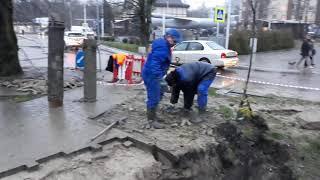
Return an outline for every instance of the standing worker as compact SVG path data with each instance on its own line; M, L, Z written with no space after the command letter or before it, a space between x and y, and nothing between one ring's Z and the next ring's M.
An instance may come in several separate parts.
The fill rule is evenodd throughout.
M172 87L172 91L171 102L172 104L176 104L178 102L180 91L183 91L184 95L184 115L186 118L190 118L190 122L194 123L198 123L203 122L201 118L196 117L191 108L193 104L195 94L198 94L198 104L199 116L203 115L206 111L208 96L208 91L216 76L216 68L212 65L208 63L200 62L193 62L195 63L190 63L182 65L175 70L168 74L165 80L167 81L168 85Z
M179 32L175 29L171 29L166 32L164 38L156 39L153 43L145 65L143 69L142 75L147 91L147 116L148 122L150 126L156 129L161 129L164 127L158 122L158 118L156 116L157 107L162 97L163 93L161 89L161 83L164 82L163 78L166 74L169 68L171 61L171 49L176 43L180 41L180 36Z
M119 53L117 54L113 54L112 57L114 61L114 70L117 77L114 77L114 81L120 80L120 82L126 79L125 78L126 67L127 69L126 64L126 55L124 54Z

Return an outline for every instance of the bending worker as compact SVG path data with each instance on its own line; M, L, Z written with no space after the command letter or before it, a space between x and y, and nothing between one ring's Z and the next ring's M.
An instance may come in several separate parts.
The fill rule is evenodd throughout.
M198 94L198 107L200 116L206 112L207 103L208 95L208 91L215 78L216 74L216 68L212 65L208 63L200 62L195 62L193 63L188 63L181 66L177 68L169 74L167 76L165 80L167 81L168 85L172 87L172 91L171 102L172 104L176 104L178 102L180 91L183 91L184 97L184 110L185 116L190 118L190 122L195 123L199 123L202 121L201 118L195 117L191 109L193 104L195 94Z
M166 32L165 37L155 40L152 45L150 54L148 56L147 61L143 69L142 75L147 91L147 118L150 126L156 129L160 129L164 127L157 120L156 113L157 107L162 97L163 93L161 89L161 82L164 82L163 78L166 74L169 68L171 61L171 49L176 43L180 41L180 35L178 31L174 29L171 29Z

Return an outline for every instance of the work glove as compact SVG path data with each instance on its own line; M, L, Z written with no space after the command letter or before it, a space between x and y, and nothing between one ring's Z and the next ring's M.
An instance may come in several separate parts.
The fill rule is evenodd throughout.
M166 93L170 93L170 92L167 82L163 79L161 80L160 81L161 92Z

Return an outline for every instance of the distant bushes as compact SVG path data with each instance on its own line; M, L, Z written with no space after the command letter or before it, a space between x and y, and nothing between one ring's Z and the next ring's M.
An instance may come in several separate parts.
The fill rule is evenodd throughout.
M248 31L234 31L232 35L233 36L230 36L229 50L230 49L237 51L239 55L244 54L249 54L250 49L249 47L249 43L250 35Z
M274 50L289 49L294 47L294 37L291 31L269 31L267 32L262 32L258 33L258 45L257 50L260 52Z
M101 37L101 40L104 41L115 41L115 37L111 36L107 36L105 37Z
M138 48L139 46L135 44L131 44L118 42L105 41L104 43L105 45L119 49L120 49L132 52L138 52Z
M257 33L258 42L257 47L257 51L260 52L268 51L285 49L289 49L294 47L294 38L293 34L289 31L261 31ZM231 37L230 38L230 49L237 51L240 54L249 54L250 52L250 46L249 48L250 40L250 32L248 31L234 31Z

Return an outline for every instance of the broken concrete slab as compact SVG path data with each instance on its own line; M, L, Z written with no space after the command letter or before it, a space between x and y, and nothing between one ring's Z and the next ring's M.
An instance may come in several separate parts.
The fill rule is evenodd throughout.
M319 110L312 110L308 111L305 111L301 113L298 114L297 118L299 125L300 123L301 128L309 130L320 130L320 114Z
M9 97L24 96L29 94L24 92L19 92L15 91L10 88L4 87L0 87L0 97Z
M158 179L161 172L161 166L160 162L156 161L151 153L146 152L140 149L133 147L124 147L121 142L115 141L104 145L101 151L93 152L86 152L65 158L57 158L43 163L39 165L39 169L36 171L23 171L18 173L13 176L9 176L2 179L6 180L27 179L37 180L35 179L56 180L56 179L63 180L68 180L72 179L77 180L106 180L104 179L113 180L154 180Z
M69 91L65 93L64 107L56 109L48 108L47 96L30 101L18 104L13 102L0 102L0 137L2 137L0 144L0 152L2 155L0 158L0 177L8 171L14 169L15 171L27 168L28 164L60 152L65 152L65 154L81 149L92 146L92 148L99 147L90 145L90 139L104 128L103 125L88 119L88 117L113 107L117 104L120 104L128 98L134 96L138 91L124 87L98 86L98 101L94 103L82 103L74 102L74 100L82 98L83 94L83 89L81 88ZM120 97L118 93L126 94Z
M129 141L124 142L123 144L125 147L129 147L133 145L133 142Z

